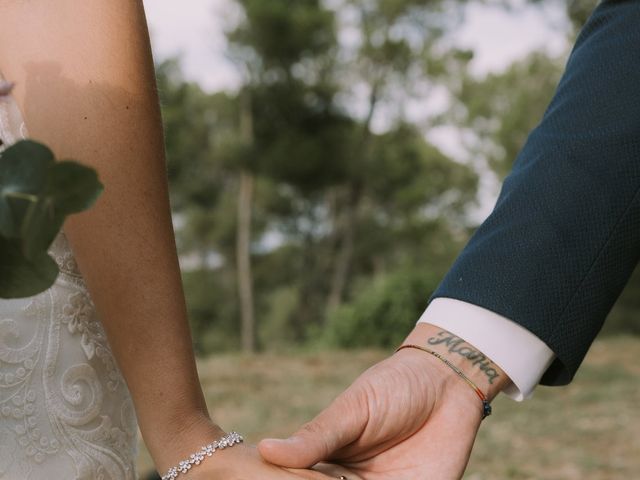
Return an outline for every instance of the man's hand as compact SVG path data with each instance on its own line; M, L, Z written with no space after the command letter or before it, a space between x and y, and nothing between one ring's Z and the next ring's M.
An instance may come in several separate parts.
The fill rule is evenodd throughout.
M482 416L482 403L472 388L448 366L435 356L417 349L408 348L400 351L366 371L326 409L287 440L264 439L258 446L261 455L268 461L281 466L300 468L309 467L320 461L331 461L342 465L361 478L368 480L458 480L464 472ZM404 342L424 346L442 355L459 368L482 389L490 400L510 381L506 374L482 354L461 339L437 327L420 323Z

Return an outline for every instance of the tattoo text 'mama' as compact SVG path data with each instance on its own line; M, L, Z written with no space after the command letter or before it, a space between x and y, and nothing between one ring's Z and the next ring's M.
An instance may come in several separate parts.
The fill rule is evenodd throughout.
M463 339L452 334L446 331L440 331L437 336L432 337L427 340L428 344L435 346L438 345L445 345L450 353L457 354L471 361L472 365L477 366L488 378L489 383L493 384L494 379L500 377L497 371L492 365L492 363L485 355L469 346Z

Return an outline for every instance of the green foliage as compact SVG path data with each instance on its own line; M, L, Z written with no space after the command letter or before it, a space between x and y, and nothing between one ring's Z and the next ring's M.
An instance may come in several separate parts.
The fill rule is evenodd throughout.
M32 296L45 290L53 284L58 274L58 267L54 260L46 253L34 255L30 259L24 255L22 241L0 237L0 298L16 298Z
M332 104L334 97L318 88L312 88L297 80L291 80L286 82L255 87L252 91L255 141L253 162L255 171L278 182L284 182L308 194L323 188L346 180L353 159L355 127L353 120L336 111Z
M390 348L399 345L413 327L426 307L428 299L437 286L440 277L428 271L420 271L411 268L400 270L364 283L351 303L342 306L330 314L322 339L323 343L336 347L375 347Z
M567 13L572 23L575 30L578 31L585 23L593 10L599 2L599 0L566 0L567 4Z
M47 253L48 248L60 230L66 217L89 208L102 192L103 186L99 181L95 170L72 161L56 161L50 149L41 143L30 140L22 140L6 148L0 157L0 248L0 298L12 298L32 296L45 290L53 284L58 273L57 265Z
M550 58L543 52L534 52L523 59L515 62L502 73L488 75L484 78L477 79L468 75L464 78L457 95L464 108L452 111L454 122L469 129L474 134L474 143L470 148L475 155L482 155L500 177L504 177L510 170L529 133L540 121L555 91L562 72L562 60Z
M224 176L222 175L220 158L225 149L225 140L229 135L229 129L235 128L237 121L237 108L234 100L223 94L207 95L197 84L185 81L178 58L170 58L156 66L156 78L162 111L162 116L167 154L167 172L171 186L171 203L174 211L181 212L192 207L209 208L215 205L223 189Z
M335 45L334 15L331 11L323 8L319 0L301 0L293 2L286 0L271 0L267 2L259 0L238 0L245 13L245 22L227 36L240 51L236 51L237 55L242 58L247 66L258 66L263 73L276 68L283 74L289 75L288 68L306 56L314 56L331 48Z
M434 146L426 141L420 131L415 127L406 123L401 123L395 128L372 139L372 152L370 156L370 162L361 173L370 194L380 207L389 209L396 219L400 216L415 214L417 210L441 199L446 192L454 192L458 197L450 202L458 209L463 208L474 199L477 185L477 175L468 166L454 162Z
M199 354L237 350L240 345L237 303L232 300L236 297L234 279L229 277L225 270L211 270L202 268L195 270L183 272L182 277L188 309L189 318L195 351Z
M299 307L300 296L296 286L292 285L287 285L271 290L261 303L264 307L265 314L261 317L259 325L258 337L260 345L266 350L276 350L288 346L293 345L297 342L296 333L291 327L292 323L291 319Z
M471 234L467 209L476 202L478 178L472 166L454 161L426 139L427 127L443 119L435 115L416 125L402 113L429 88L441 85L458 99L446 118L454 128L462 129L470 159L484 158L500 178L507 172L529 133L540 120L561 75L562 61L537 52L499 73L478 80L466 73L474 51L443 47L438 40L455 24L464 1L350 0L329 3L313 0L299 2L240 0L245 18L228 33L230 55L237 63L245 81L239 93L207 93L183 78L177 58L163 63L157 70L165 126L172 205L179 223L177 238L181 256L199 259L184 272L187 301L199 353L239 346L240 312L237 290L237 239L240 172L251 173L255 186L251 202L251 258L258 345L267 350L320 337L337 346L343 334L348 342L391 346L413 326L433 289ZM348 45L337 41L337 20L359 39ZM385 129L374 128L375 119L385 118ZM206 264L214 256L216 266Z
M241 0L245 19L228 34L231 57L238 62L246 83L238 94L206 94L182 78L178 61L165 62L157 68L163 111L173 206L182 225L177 231L181 254L204 259L215 253L220 264L206 275L226 278L224 301L234 306L221 308L214 301L221 286L210 279L197 282L187 300L194 315L203 348L211 348L215 342L206 336L207 325L218 332L229 327L229 338L237 339L239 298L235 293L239 173L250 172L256 182L251 205L252 271L259 342L266 348L284 342L303 342L314 329L322 329L331 301L349 301L355 293L354 285L407 263L428 264L441 273L466 236L463 224L466 207L474 201L478 177L469 166L456 163L424 139L424 131L398 117L385 132L373 132L371 121L377 109L395 108L396 92L402 92L408 103L414 84L430 82L426 69L434 41L443 34L440 26L451 23L450 12L440 11L441 0L423 3L409 0L371 2L351 1L336 5L333 11L317 0L296 2ZM361 31L363 42L348 54L338 42L335 22L349 10L355 14L353 27ZM357 83L370 91L368 116L355 115L348 104L354 101L351 87ZM453 65L459 69L460 63L450 59L439 67L438 81L444 82Z

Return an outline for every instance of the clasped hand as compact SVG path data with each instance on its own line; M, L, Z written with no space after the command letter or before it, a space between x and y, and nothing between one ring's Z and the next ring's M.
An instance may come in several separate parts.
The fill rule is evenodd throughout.
M330 473L332 466L321 466L318 462L326 461L345 468L349 472L343 474L350 480L452 480L462 478L482 417L482 405L474 391L441 361L433 356L415 349L404 349L367 370L326 409L286 440L266 439L259 443L258 449L263 458L274 465L299 469L313 467ZM421 339L442 331L434 327L425 325L418 328ZM501 372L500 384L491 387L490 399L508 378ZM478 381L482 380L482 373L478 372Z
M258 480L295 479L324 480L345 477L349 480L456 480L463 476L482 417L482 404L472 388L438 358L422 351L410 348L399 351L366 371L322 412L286 440L264 439L255 447L242 445L226 450L206 468L194 469L192 479ZM464 341L433 326L424 324L416 327L407 339L407 343L426 343L429 339L440 342L441 352L469 374L492 399L510 379L496 366L497 381L490 379L470 361L457 353L462 350L448 349L443 340L450 339L457 346ZM465 350L480 353L467 346Z

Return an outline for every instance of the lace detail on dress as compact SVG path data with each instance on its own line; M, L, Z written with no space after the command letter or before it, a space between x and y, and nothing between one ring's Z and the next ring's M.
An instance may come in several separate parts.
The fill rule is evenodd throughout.
M61 269L53 287L38 295L22 299L0 300L0 479L54 480L134 480L136 476L135 462L137 455L137 422L131 397L108 343L105 333L65 235L62 230L48 250ZM0 151L19 138L27 138L26 129L15 104L10 97L0 97Z
M13 98L9 95L4 96L0 95L0 153L10 145L21 139L27 138L27 130L21 114ZM0 81L4 79L0 72Z
M49 252L57 263L61 273L74 277L78 282L84 286L84 282L78 268L77 263L63 231L54 239L49 249Z

